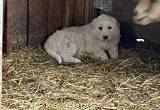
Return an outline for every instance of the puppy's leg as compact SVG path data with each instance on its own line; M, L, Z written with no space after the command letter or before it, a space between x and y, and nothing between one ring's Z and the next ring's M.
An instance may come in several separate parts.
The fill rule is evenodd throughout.
M68 43L66 48L61 51L59 52L61 53L59 53L64 63L81 63L81 60L72 56L76 55L78 49L77 48L75 44L73 43Z
M81 63L81 60L72 56L61 56L64 63Z
M112 48L108 49L108 52L111 58L115 59L118 58L118 46L113 46L115 47L110 47Z
M93 59L98 59L102 61L104 61L108 60L108 56L104 50L97 48L95 50L95 48L91 50L92 55L91 53L90 57Z
M51 56L60 64L62 63L62 59L61 59L60 55L59 55L51 49L49 48L45 48L47 53Z

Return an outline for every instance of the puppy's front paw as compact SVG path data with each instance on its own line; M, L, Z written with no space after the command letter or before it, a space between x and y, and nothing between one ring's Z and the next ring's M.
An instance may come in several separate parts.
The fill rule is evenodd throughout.
M108 50L108 52L109 54L112 59L117 59L119 55L118 54L118 47L116 46L111 48Z
M64 63L81 63L82 61L80 59L70 56L63 56L62 58Z
M104 55L99 58L101 59L99 60L104 61L108 60L108 56L106 55Z
M113 59L117 59L119 57L118 54L115 54L114 56L113 54L111 58Z
M74 63L81 63L82 61L80 59L76 58L74 59Z

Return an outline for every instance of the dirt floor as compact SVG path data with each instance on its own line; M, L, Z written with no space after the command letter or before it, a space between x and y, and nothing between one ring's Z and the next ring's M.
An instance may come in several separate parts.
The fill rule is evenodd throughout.
M5 53L3 56L3 109L6 110L60 110L160 110L160 48L149 46L140 46L133 49L120 49L120 55L119 59L114 60L110 60L106 62L100 62L94 61L88 58L84 58L84 64L68 65L57 65L54 60L45 53L41 47L29 47L13 53L6 55Z

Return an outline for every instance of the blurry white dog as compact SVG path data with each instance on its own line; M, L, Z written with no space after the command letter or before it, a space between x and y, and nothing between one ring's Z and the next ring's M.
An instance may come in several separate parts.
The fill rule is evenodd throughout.
M88 56L94 59L98 59L103 61L108 60L108 57L105 51L109 51L108 52L111 58L117 58L118 56L118 45L120 38L120 25L116 19L110 16L101 14L100 16L96 18L90 23L86 25L82 26L78 26L66 28L57 31L52 35L48 38L44 45L44 47L47 53L55 59L59 64L64 63L80 63L81 61L79 58L83 56Z
M139 1L134 11L135 15L136 14L133 18L133 19L137 24L146 25L151 23L158 22L160 21L160 0L137 0Z

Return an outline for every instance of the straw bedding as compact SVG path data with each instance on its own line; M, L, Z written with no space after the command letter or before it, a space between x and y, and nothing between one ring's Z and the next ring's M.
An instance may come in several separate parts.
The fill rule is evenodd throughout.
M121 49L119 59L114 60L110 60L106 62L100 62L94 61L88 58L83 58L84 64L66 65L58 65L52 58L47 55L41 47L28 47L12 53L3 55L3 109L6 110L12 109L15 110L160 110L160 50L156 45L154 48L151 46L138 46L137 48L131 49Z

